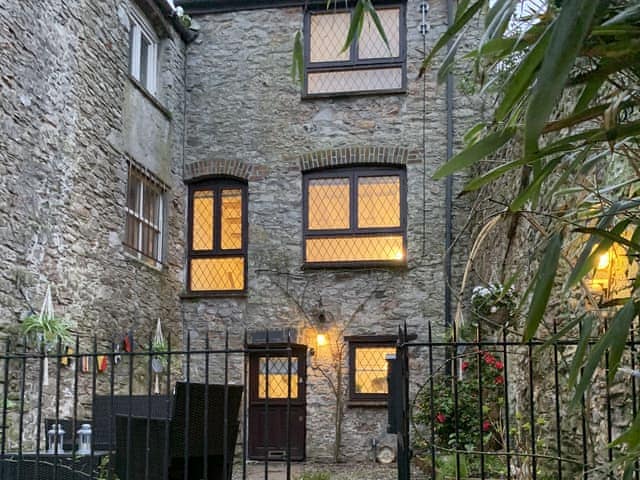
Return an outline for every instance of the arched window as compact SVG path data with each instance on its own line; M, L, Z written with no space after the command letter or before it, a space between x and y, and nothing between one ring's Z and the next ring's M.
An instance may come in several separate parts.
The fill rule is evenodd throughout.
M247 183L225 178L219 178L191 184L189 188L188 269L187 285L190 292L242 292L246 291L247 211Z
M307 266L341 266L370 264L375 265L406 265L406 179L405 170L400 168L357 167L325 169L306 173L303 179L304 197L303 201L304 215L304 261Z

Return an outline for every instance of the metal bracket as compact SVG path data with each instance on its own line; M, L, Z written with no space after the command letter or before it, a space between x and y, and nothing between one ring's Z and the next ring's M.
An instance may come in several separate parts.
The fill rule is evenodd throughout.
M421 17L420 32L422 35L426 35L429 30L429 26L427 22L427 16L429 9L429 5L427 1L426 0L421 2L419 6L421 14Z

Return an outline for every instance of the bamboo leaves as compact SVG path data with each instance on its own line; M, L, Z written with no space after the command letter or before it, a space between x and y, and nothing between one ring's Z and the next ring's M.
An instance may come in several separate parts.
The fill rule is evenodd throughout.
M528 341L533 337L537 330L547 305L556 274L561 251L563 238L561 233L557 233L552 236L547 245L547 247L535 280L535 286L524 330L524 340Z
M568 76L590 28L599 2L592 0L567 0L554 23L550 42L545 51L544 59L537 75L535 84L525 117L524 139L525 157L531 157L538 149L538 143L545 124L563 91Z

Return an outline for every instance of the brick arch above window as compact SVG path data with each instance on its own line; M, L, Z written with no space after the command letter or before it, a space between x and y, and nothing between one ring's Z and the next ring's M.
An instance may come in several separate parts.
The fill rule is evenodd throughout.
M184 168L183 179L188 182L194 181L214 176L218 177L223 176L232 177L246 181L251 177L252 166L240 160L226 159L210 159L206 160L202 160L186 164Z
M369 165L381 164L382 165L395 165L402 166L419 160L418 152L414 150L404 147L388 146L348 146L305 153L299 157L299 166L302 172L340 166Z

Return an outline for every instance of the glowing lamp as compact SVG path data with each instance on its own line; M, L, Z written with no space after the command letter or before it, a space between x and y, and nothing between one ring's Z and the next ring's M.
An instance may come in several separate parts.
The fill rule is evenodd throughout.
M610 260L610 256L608 251L599 256L598 258L598 262L596 268L597 270L601 270L605 269L609 266Z
M318 334L316 338L316 342L318 347L324 346L327 345L328 341L326 335L324 334Z

